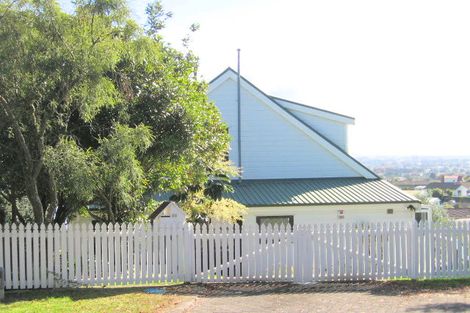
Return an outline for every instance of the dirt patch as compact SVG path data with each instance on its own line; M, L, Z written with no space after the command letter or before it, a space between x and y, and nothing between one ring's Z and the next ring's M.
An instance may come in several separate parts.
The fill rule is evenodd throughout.
M375 312L470 312L470 289L468 281L395 281L391 282L353 282L319 283L300 285L288 283L244 283L222 284L188 284L177 286L166 287L167 292L171 294L196 297L192 304L179 312L208 313L234 313L267 312L271 313L284 312Z

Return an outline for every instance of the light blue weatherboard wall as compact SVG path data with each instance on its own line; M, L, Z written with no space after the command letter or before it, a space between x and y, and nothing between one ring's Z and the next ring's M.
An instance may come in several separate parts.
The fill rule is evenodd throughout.
M334 177L359 177L359 174L296 127L290 123L282 116L275 112L261 99L256 97L243 86L247 83L243 83L241 88L242 110L242 157L243 179L252 179L307 178ZM237 104L236 99L237 85L235 80L229 78L209 92L209 97L217 106L220 110L223 118L227 123L232 137L230 158L237 165ZM330 140L337 141L338 145L344 145L337 140L341 134L334 135L326 133Z
M303 107L299 105L292 105L287 107L285 106L291 102L282 99L274 98L273 100L278 103L285 108L299 119L311 127L327 138L343 150L346 151L348 150L348 145L347 126L348 124L331 119L320 117L314 114L314 110Z

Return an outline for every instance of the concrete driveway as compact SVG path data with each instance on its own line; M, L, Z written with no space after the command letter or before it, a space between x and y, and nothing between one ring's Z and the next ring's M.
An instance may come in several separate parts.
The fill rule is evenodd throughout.
M182 296L183 301L178 305L170 310L171 312L202 313L250 313L267 312L271 313L292 312L372 312L470 312L470 288L463 285L453 285L423 286L423 282L365 282L363 283L320 283L309 285L295 285L286 283L258 284L204 284L175 286L167 288L167 292Z

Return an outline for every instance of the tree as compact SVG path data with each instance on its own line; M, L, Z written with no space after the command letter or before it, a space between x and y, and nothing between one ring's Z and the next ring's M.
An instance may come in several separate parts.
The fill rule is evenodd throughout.
M149 19L146 29L141 29L130 17L124 0L77 0L74 14L65 14L53 0L8 2L0 0L0 136L10 141L0 144L4 152L0 157L0 162L14 161L15 169L10 171L1 163L1 173L8 173L0 190L14 192L15 197L27 196L36 222L62 222L89 203L105 208L106 214L100 217L104 221L125 221L133 218L145 209L146 201L152 193L169 191L180 193L208 188L213 177L227 177L233 170L224 160L230 139L216 106L208 101L206 93L207 86L197 78L197 58L190 51L180 52L165 43L159 32L171 14L164 11L159 2L151 3L147 10Z
M441 223L445 224L450 222L450 219L447 210L452 207L447 207L444 205L433 204L432 206L431 204L432 216L432 221L436 223Z
M443 201L447 200L445 199L452 196L452 190L448 189L444 189L434 188L436 189L432 189L431 194L432 197L438 198L442 201Z
M0 111L6 125L3 130L12 133L16 146L15 153L23 169L22 175L26 194L31 204L36 222L41 223L46 219L50 221L58 205L56 182L44 164L46 146L55 146L62 134L66 133L69 118L76 111L88 122L101 106L111 105L117 94L113 84L103 73L112 70L118 57L119 44L123 44L119 34L126 29L124 4L120 1L97 1L90 5L78 1L77 13L73 15L64 14L54 0L44 1L21 1L10 3L4 1L0 3L1 20L0 25Z
M0 133L0 143L2 149L0 149L0 200L4 200L0 202L0 224L6 223L7 217L7 203L9 208L9 214L11 211L11 217L7 219L16 223L20 222L24 224L25 220L18 207L18 201L25 196L24 184L22 182L22 175L23 169L17 161L17 156L14 152L15 142L9 135Z
M422 193L416 197L421 201L421 203L426 205L430 207L431 208L432 216L432 222L439 223L447 223L450 221L447 210L453 207L448 204L442 204L434 203L436 202L431 203L431 198L429 195L430 193L432 197L434 197L435 191L443 191L440 189L435 189L429 193Z

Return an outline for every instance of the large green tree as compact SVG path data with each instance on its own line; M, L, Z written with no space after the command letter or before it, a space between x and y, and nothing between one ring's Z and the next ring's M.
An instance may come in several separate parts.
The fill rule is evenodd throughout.
M107 212L102 219L108 221L124 221L136 216L136 211L145 207L145 195L161 192L175 191L180 194L213 186L214 177L226 177L233 169L223 160L229 144L229 138L218 111L206 97L206 84L197 78L197 58L189 51L180 52L170 47L158 33L164 25L165 19L171 16L157 1L146 9L149 16L147 28L142 29L129 16L125 0L76 0L74 14L64 13L54 0L0 1L0 137L8 139L0 142L0 173L6 173L0 185L0 190L29 198L35 222L62 222L81 207L90 204L101 206ZM13 159L15 168L11 170L10 165Z

